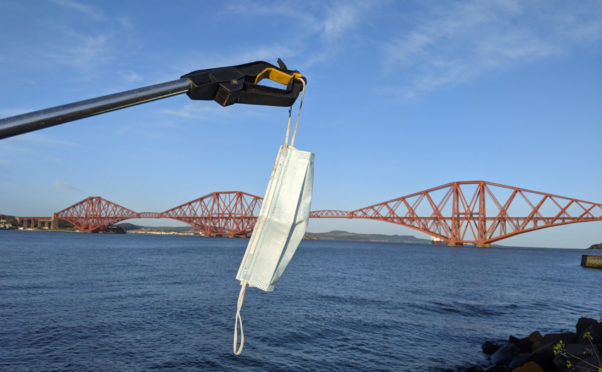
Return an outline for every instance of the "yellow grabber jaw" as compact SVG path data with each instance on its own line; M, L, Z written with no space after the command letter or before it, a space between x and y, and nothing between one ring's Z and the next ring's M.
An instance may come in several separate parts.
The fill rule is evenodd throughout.
M279 58L279 67L275 66L267 62L259 61L240 65L195 71L182 76L191 82L191 88L187 93L190 98L196 100L214 100L224 107L236 103L275 106L291 106L299 95L302 85L298 79L307 79L295 70L288 70ZM264 79L268 79L283 85L286 89L280 89L257 84Z
M277 83L287 86L290 84L293 79L300 79L304 77L300 73L296 72L289 74L277 69L269 67L265 69L260 73L257 76L254 83L256 84L260 82L260 81L264 79L268 79Z

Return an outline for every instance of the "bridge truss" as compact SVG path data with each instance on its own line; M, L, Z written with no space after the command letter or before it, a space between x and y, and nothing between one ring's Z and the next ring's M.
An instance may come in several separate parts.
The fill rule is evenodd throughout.
M99 197L89 197L56 213L53 217L68 221L81 231L96 232L104 230L109 226L117 222L129 219L152 218L168 218L184 222L194 227L201 233L207 236L238 236L250 234L254 226L261 204L262 198L248 193L237 191L230 191L226 192L215 192L196 199L163 212L136 212Z
M206 236L243 235L249 235L254 227L261 206L262 198L248 193L237 191L232 191L228 192L215 192L168 210L161 214L161 218L170 218L184 222L194 227Z
M383 221L400 225L420 231L451 244L466 244L487 245L506 238L531 231L567 224L595 221L602 221L602 204L483 181L462 181L447 184L352 211L330 210L312 211L311 218L338 218L363 219Z
M596 221L602 221L602 204L483 181L461 181L447 184L355 210L319 210L311 212L310 218L331 218L362 219L389 222L420 231L450 244L466 244L487 245L506 238L531 231L567 224ZM261 197L238 191L212 193L162 212L136 212L99 197L89 197L55 214L56 218L68 221L83 231L102 231L112 224L123 220L135 218L170 218L189 224L207 236L242 236L250 234L255 224L262 201Z

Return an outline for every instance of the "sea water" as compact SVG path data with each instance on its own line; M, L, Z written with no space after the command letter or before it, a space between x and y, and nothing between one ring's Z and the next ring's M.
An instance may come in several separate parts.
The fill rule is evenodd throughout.
M554 332L573 330L579 316L599 318L602 313L602 271L580 267L582 251L563 249L449 247L438 245L415 245L336 241L304 241L272 294L249 288L242 313L246 339L242 356L232 355L232 335L239 284L234 278L248 241L244 239L206 238L180 236L89 234L46 232L0 231L0 369L9 371L206 370L383 370L436 371L484 361L480 345L487 340L507 339L510 334L521 338L533 331Z

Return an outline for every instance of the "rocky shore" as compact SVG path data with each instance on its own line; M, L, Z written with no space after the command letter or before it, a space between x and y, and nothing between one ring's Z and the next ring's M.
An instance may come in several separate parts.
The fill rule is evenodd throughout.
M555 333L542 335L539 331L535 331L525 338L520 339L510 335L507 342L486 341L482 346L483 353L487 355L489 364L485 366L475 365L459 370L467 372L546 372L585 371L602 372L602 323L590 318L580 318L577 323L575 332Z

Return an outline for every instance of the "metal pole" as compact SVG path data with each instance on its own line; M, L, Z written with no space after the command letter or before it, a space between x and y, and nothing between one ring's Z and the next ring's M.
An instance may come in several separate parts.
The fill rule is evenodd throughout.
M0 120L0 139L9 137L29 132L107 112L188 92L191 86L190 81L185 78L181 79L122 92L63 105L7 118Z

